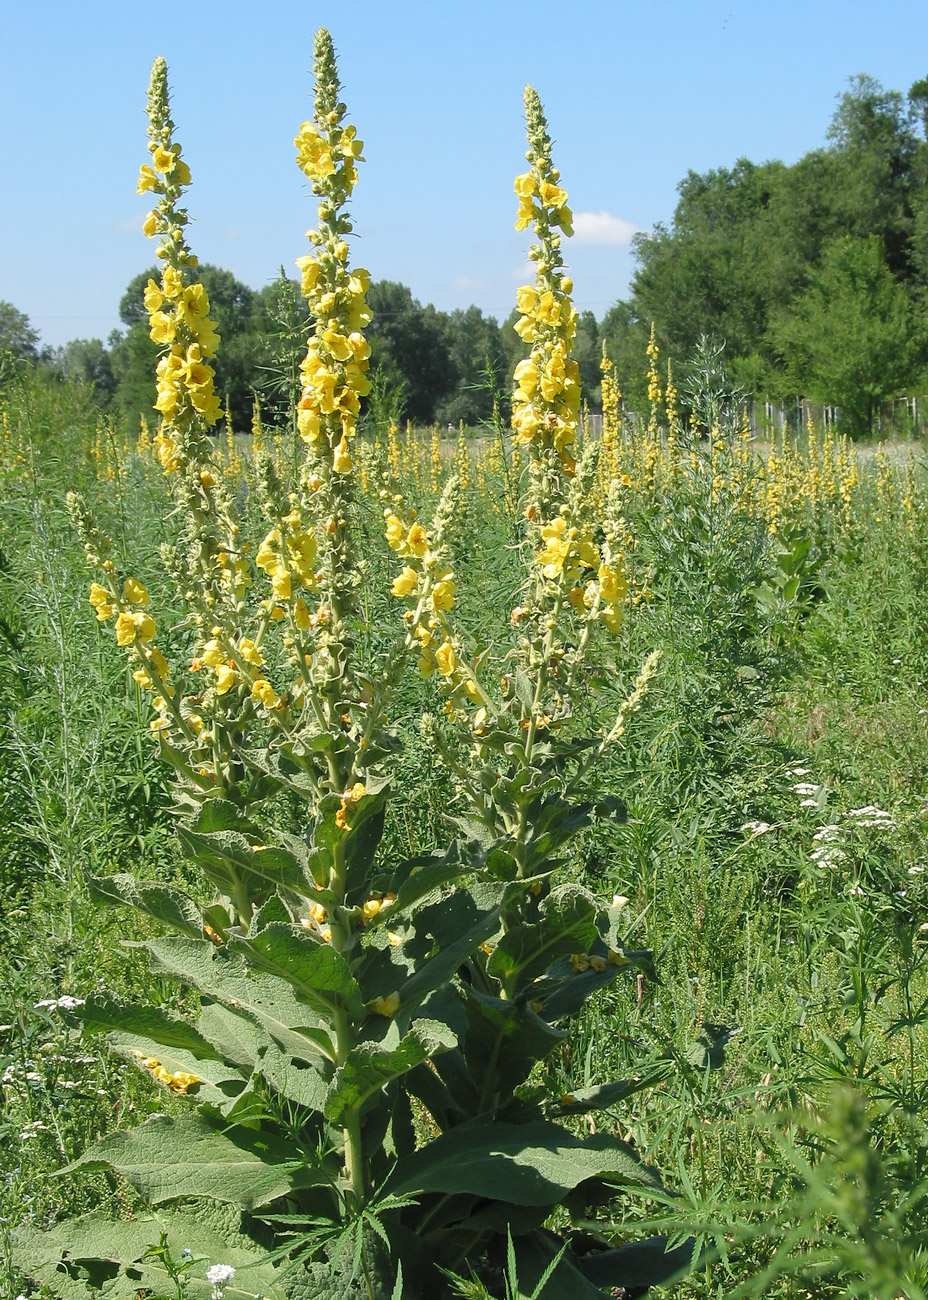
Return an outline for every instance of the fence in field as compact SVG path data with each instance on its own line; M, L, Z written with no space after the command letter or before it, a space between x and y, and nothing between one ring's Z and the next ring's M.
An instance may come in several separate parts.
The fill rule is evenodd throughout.
M841 407L797 397L789 403L781 404L762 399L751 399L747 405L748 422L753 435L761 439L785 432L795 434L813 425L817 430L833 428L839 433L841 429ZM876 414L874 433L882 440L903 437L925 436L928 431L928 396L901 396L882 402ZM583 421L583 434L598 437L602 429L602 414L586 412ZM623 405L623 416L632 421L635 417Z
M782 404L756 399L750 402L748 412L752 433L761 436L788 429L794 432L812 425L818 428L841 427L841 407L797 398L793 402ZM876 413L874 432L882 439L904 436L923 436L928 426L928 396L900 396L881 403Z

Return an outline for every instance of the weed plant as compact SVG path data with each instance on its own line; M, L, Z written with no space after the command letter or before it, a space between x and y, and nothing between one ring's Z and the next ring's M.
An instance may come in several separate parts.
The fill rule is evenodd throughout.
M496 1199L389 1183L391 1160L414 1160L455 1127L437 1091L461 1089L453 1048L408 1071L407 1149L400 1149L396 1078L378 1081L378 1115L394 1107L371 1154L364 1194L352 1201L351 1168L336 1197L341 1220L294 1182L272 1207L180 1202L149 1209L153 1183L113 1153L130 1134L189 1124L193 1099L215 1085L215 1059L191 1050L193 1028L220 999L168 976L185 940L170 939L163 901L193 899L203 952L239 945L260 982L255 933L325 917L225 890L223 921L195 856L176 847L174 798L150 732L149 690L125 677L123 655L85 600L87 561L64 516L65 489L79 487L119 576L131 574L155 607L164 662L187 663L206 641L158 556L187 545L164 468L172 447L102 422L86 391L23 372L4 379L0 480L0 884L3 906L0 976L1 1287L11 1295L81 1297L95 1281L172 1298L209 1294L208 1267L237 1267L225 1294L277 1294L279 1265L251 1284L245 1265L283 1250L307 1271L293 1295L339 1294L413 1294L422 1263L408 1234L414 1223L454 1246L428 1292L487 1297L603 1294L697 1266L658 1295L923 1297L928 1291L925 1236L928 961L924 840L928 775L928 631L924 592L928 482L918 448L908 458L858 454L830 433L755 453L712 349L705 348L685 398L696 424L684 424L653 363L651 421L606 424L581 506L599 520L608 505L628 587L625 620L578 665L570 725L575 736L593 735L633 691L638 664L659 648L662 666L627 733L596 760L597 788L627 801L628 821L594 815L564 842L540 899L605 895L613 950L631 956L621 982L604 982L511 1093L505 1120L557 1126L575 1145L632 1152L636 1168L663 1172L631 1195L605 1196L594 1220L586 1185L533 1211ZM379 837L381 862L434 861L454 818L474 817L473 796L456 776L481 702L462 689L471 678L492 698L526 627L524 554L551 551L547 512L514 512L511 486L533 449L517 427L514 440L489 435L458 476L453 617L439 627L470 674L406 675L393 694L392 793ZM393 431L387 394L353 440L358 602L349 633L362 663L375 663L395 645L397 553L382 536L385 509L411 530L410 501L426 521L440 502L429 433ZM236 1092L217 1132L305 1143L313 1109L299 1057L273 1071L266 1043L235 1055L226 1020L222 1062L250 1060L249 1112ZM252 451L212 440L197 467L228 486L229 512L253 558L269 532L254 474L293 489L293 429L270 413ZM434 995L468 997L460 971L483 980L501 929L497 926L448 969ZM262 793L261 824L300 835L306 797L288 786ZM320 812L323 829L361 815L375 783L353 802L345 780ZM130 893L129 872L147 882L146 907L99 909L87 890ZM267 638L261 680L286 681L288 648ZM365 1053L390 1044L394 1015L366 1015ZM301 1168L344 1159L332 1121ZM387 929L355 926L357 952L388 951ZM365 882L351 908L386 899L387 874ZM468 1218L484 1235L466 1252L457 1235ZM658 955L659 983L647 979L647 951ZM423 900L402 921L417 935ZM550 448L564 470L573 443ZM139 943L166 957L159 973ZM377 1223L395 1247L388 1265ZM480 1141L471 1115L468 1155Z

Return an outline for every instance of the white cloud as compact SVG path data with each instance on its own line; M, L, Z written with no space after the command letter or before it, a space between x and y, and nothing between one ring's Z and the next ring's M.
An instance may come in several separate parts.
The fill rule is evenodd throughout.
M452 287L455 291L464 292L481 292L487 289L488 285L486 279L479 277L461 276L452 280Z
M573 216L574 239L581 244L628 245L638 229L633 223L602 210L598 212L577 212Z

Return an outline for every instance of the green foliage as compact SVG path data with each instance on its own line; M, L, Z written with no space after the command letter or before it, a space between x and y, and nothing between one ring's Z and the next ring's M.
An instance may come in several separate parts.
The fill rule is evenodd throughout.
M733 371L752 393L780 399L800 393L840 407L853 434L869 432L874 405L899 391L917 391L928 354L919 314L926 287L925 237L928 206L928 143L913 130L921 102L917 82L907 107L903 96L861 76L839 100L825 148L812 151L791 166L738 159L733 166L685 176L672 224L635 237L637 263L630 300L613 308L601 325L623 389L644 407L644 345L653 320L661 348L677 362L692 353L702 332L725 341Z
M821 266L808 289L791 304L789 315L775 325L773 333L784 358L795 389L817 399L837 403L841 407L844 426L855 437L871 434L875 416L883 399L899 390L912 375L916 346L911 317L911 301L888 267L879 237L850 237L833 242L823 255Z

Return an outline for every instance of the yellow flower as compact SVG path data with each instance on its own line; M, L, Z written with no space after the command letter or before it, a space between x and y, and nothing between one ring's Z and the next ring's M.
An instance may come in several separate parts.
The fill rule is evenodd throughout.
M166 174L171 172L175 166L176 153L166 149L159 145L154 151L152 158L152 164L154 171Z
M152 238L157 234L158 226L158 215L157 211L153 210L147 214L142 226L143 234L148 238Z
M534 393L538 383L539 375L538 367L532 358L527 358L518 363L514 372L514 379L525 399L530 399Z
M445 641L435 652L435 662L440 673L444 676L448 676L452 674L456 666L456 657L454 649L452 645L449 641Z
M173 342L175 335L175 321L173 317L159 311L152 314L150 321L150 337L156 344L163 345Z
M609 604L613 604L624 596L628 588L628 583L623 573L604 564L599 567L598 576L600 590L603 600Z
M398 517L393 512L388 512L385 519L385 532L388 543L392 549L399 550L404 544L406 540L406 529Z
M138 635L140 641L144 643L153 639L156 632L156 624L151 616L140 611L136 611L132 616Z
M382 1015L391 1018L395 1015L399 1008L401 1003L400 994L395 991L385 998L379 997L368 1003L369 1010L374 1014Z
M204 645L202 655L200 656L202 663L212 667L216 667L225 662L225 655L221 643L218 639L213 638Z
M292 584L290 571L282 564L278 564L271 577L271 583L274 594L278 600L285 601L290 599L292 592Z
M111 617L114 612L114 608L110 602L110 596L107 590L98 583L92 582L90 588L89 601L96 611L97 619L102 622Z
M410 529L406 541L411 553L419 558L424 556L428 547L428 536L426 530L419 524L415 522Z
M383 905L382 899L373 895L363 903L361 909L361 917L362 923L366 923L373 919L380 911Z
M334 450L333 455L333 469L336 473L345 474L349 473L353 468L353 463L350 454L346 437L343 435L339 443Z
M147 164L143 164L140 169L140 176L137 185L137 193L142 194L154 188L157 184L157 178L151 167Z
M166 265L162 275L162 289L165 296L172 300L177 299L183 290L183 285L180 274L174 266Z
M432 591L432 603L435 610L447 612L453 607L456 585L450 577L445 577L436 583Z
M260 651L255 645L254 641L248 638L242 638L239 643L239 652L242 658L248 663L256 667L263 667L266 661Z
M131 612L123 611L117 616L115 627L117 644L124 647L132 645L135 639L136 629L135 621Z
M531 286L526 285L517 289L516 297L518 310L524 315L528 315L533 312L537 299L536 290Z
M200 320L208 315L209 309L209 299L206 291L202 284L195 283L186 287L180 296L177 307L178 317L191 332L196 333Z
M393 595L397 597L404 597L410 595L416 589L418 582L418 576L415 570L408 566L404 566L401 574L394 579L391 590Z
M149 595L143 585L133 578L129 577L124 581L124 591L125 599L130 603L145 606L149 605Z
M216 691L217 695L223 695L229 691L235 683L236 675L235 669L225 664L216 667Z
M150 315L159 310L164 302L164 297L159 287L153 279L149 277L143 295L143 302L145 309Z
M259 702L268 709L276 708L281 701L270 682L261 677L254 682L251 689L252 699Z

